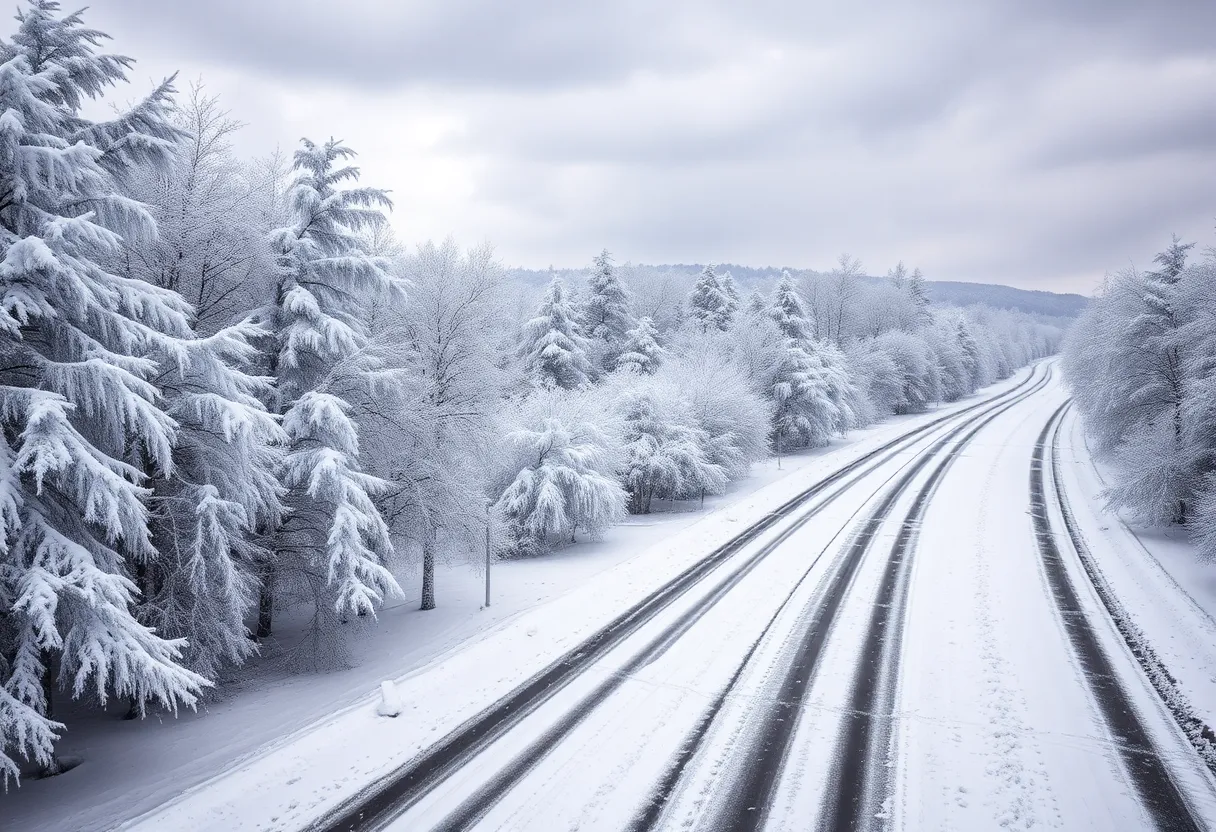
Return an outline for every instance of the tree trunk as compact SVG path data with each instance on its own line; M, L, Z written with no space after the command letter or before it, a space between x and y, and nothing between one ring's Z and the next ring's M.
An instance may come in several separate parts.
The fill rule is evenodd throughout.
M53 695L54 691L53 676L53 654L47 650L43 650L41 656L43 666L42 683L45 706L45 716L49 719L54 719ZM39 773L39 777L51 777L62 773L65 769L56 752L52 749L49 761L42 767Z
M1183 444L1183 428L1182 397L1180 393L1176 393L1173 405L1173 424L1175 455L1180 455ZM1185 524L1187 519L1186 499L1179 499L1175 514L1175 524ZM1175 384L1175 389L1179 385Z
M272 632L274 589L274 565L267 563L263 569L261 586L259 592L259 614L256 635L258 639L268 638Z
M424 611L436 608L434 580L434 556L431 543L428 541L424 544L423 553L422 596L420 609Z

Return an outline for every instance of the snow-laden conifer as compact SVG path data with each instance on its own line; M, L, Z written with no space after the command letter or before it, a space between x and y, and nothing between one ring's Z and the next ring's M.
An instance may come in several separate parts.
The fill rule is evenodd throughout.
M258 219L248 207L251 188L226 143L238 126L197 83L172 117L185 134L175 144L167 170L142 170L128 182L128 193L146 203L159 222L155 238L125 241L119 267L128 275L180 293L194 305L193 327L202 335L182 341L182 358L162 354L156 383L165 409L177 423L172 475L155 479L151 501L153 541L161 557L141 570L139 578L145 594L138 608L141 619L165 635L185 637L187 665L213 679L223 664L240 664L257 646L248 637L245 621L257 598L258 566L266 557L258 536L277 526L282 516L278 471L285 435L263 404L269 392L267 380L256 375L260 357L253 344L268 336L266 328L233 315L263 302L273 279L273 263Z
M363 375L367 328L361 315L378 294L400 291L402 285L389 273L385 260L366 254L358 234L377 228L386 222L381 209L391 205L384 190L355 186L359 169L346 163L355 153L334 139L319 146L305 139L294 157L296 176L289 196L293 223L271 233L270 241L276 256L277 278L275 302L267 313L274 335L270 368L289 445L281 466L289 512L278 534L274 559L264 572L259 635L269 634L270 600L276 569L287 569L304 576L320 575L323 601L340 617L372 613L386 595L401 591L384 564L391 551L388 530L372 498L388 484L366 473L360 457L359 428L350 403L343 398L340 379Z
M35 0L18 14L18 33L0 47L0 175L5 198L0 205L0 338L5 360L0 375L0 462L0 686L0 778L16 777L16 757L32 758L54 771L54 724L46 719L52 678L78 698L89 691L101 702L114 695L130 699L140 711L150 699L169 709L192 704L207 681L178 664L184 644L156 633L133 617L134 570L157 559L148 528L146 471L165 476L173 471L174 420L157 406L155 352L187 361L178 341L189 334L190 307L175 293L120 275L107 267L121 253L123 240L152 235L155 224L142 205L120 195L117 186L138 166L164 166L178 134L165 117L172 89L168 80L132 109L107 122L92 122L80 114L81 106L124 78L130 59L95 53L103 34L83 27L79 14L60 16L57 2Z
M784 271L774 293L771 308L772 317L784 335L799 342L805 341L810 335L804 308L793 281L788 271Z
M642 374L653 374L663 361L664 349L657 343L657 331L649 317L643 317L638 321L636 326L628 332L621 351L616 360L616 369L630 368Z
M526 371L537 386L545 389L558 388L573 390L589 383L592 367L587 355L587 341L581 330L574 305L568 298L563 280L555 276L549 284L537 314L524 325L519 351Z
M718 493L726 486L727 478L724 468L709 459L710 436L698 426L687 401L664 379L621 379L616 405L623 424L624 458L621 469L621 479L630 495L630 512L637 514L649 513L654 497L674 499L694 497L704 493Z
M732 321L735 301L727 294L712 263L704 267L689 296L688 302L693 323L702 330L713 329L728 330Z
M626 495L614 475L617 468L620 451L619 427L603 409L603 402L589 390L568 392L558 388L543 388L517 403L511 419L516 425L508 434L508 455L502 470L502 485L493 510L503 519L506 530L505 550L516 555L533 555L573 540L578 529L595 538L625 516Z
M607 371L615 367L630 332L638 324L632 313L631 294L621 281L608 251L604 250L594 258L592 272L588 279L586 295L582 302L581 317L581 330L585 337L594 343L600 369Z

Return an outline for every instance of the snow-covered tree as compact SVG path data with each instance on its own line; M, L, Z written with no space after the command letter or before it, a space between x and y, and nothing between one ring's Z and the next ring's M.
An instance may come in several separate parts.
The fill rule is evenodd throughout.
M500 470L501 485L494 509L504 522L506 533L505 549L512 554L528 556L573 541L579 528L594 538L624 517L627 495L615 478L620 452L619 424L606 421L605 403L591 390L564 391L560 388L543 388L515 404L514 427L507 435L508 452Z
M732 321L734 309L738 302L725 291L713 265L705 266L688 299L692 320L696 326L703 330L709 329L728 330Z
M178 423L171 476L155 479L151 498L153 542L161 558L139 570L144 596L139 606L140 618L162 634L187 639L186 660L191 668L213 679L222 663L239 663L257 647L247 636L245 618L257 599L257 567L267 556L254 540L255 533L274 528L283 518L277 470L284 433L262 404L269 390L265 381L250 374L258 362L253 342L266 338L267 330L248 321L233 321L234 313L265 301L274 275L263 229L248 209L251 186L231 154L226 140L238 127L196 83L172 117L186 133L177 143L167 170L144 170L131 178L128 193L146 203L159 222L156 237L125 241L119 267L128 275L183 294L195 308L194 327L205 336L184 341L185 361L166 354L159 356L161 369L154 381L164 400L164 408Z
M734 360L728 344L717 338L694 335L682 344L681 354L663 366L659 374L686 404L697 426L706 434L705 455L709 462L718 465L729 479L736 479L746 475L752 463L767 456L770 417L769 406Z
M170 709L193 704L208 681L179 665L183 642L164 638L137 620L131 610L138 593L133 570L157 559L148 528L146 473L171 474L175 422L156 405L155 364L148 356L159 351L186 360L179 340L189 335L189 306L175 293L117 274L108 267L122 252L123 241L154 234L154 222L143 206L119 194L120 185L139 167L165 167L178 134L165 116L173 90L168 80L134 108L107 122L94 122L81 115L81 107L124 78L131 59L95 52L104 34L84 27L79 14L60 15L57 2L34 0L18 13L18 32L0 47L0 258L0 341L5 357L0 375L0 461L0 778L17 777L16 758L34 759L51 772L58 770L52 746L59 726L48 719L55 681L80 698L89 688L100 703L112 695L129 698L140 712L151 699Z
M774 293L771 309L771 313L780 330L786 337L803 343L810 335L803 305L788 271L784 271Z
M1201 359L1194 348L1202 343L1202 324L1197 331L1191 320L1211 314L1206 310L1192 310L1185 300L1186 257L1191 246L1174 237L1171 245L1154 259L1160 269L1140 274L1131 269L1113 276L1103 294L1082 316L1070 338L1064 366L1099 452L1115 458L1123 475L1110 494L1111 504L1128 508L1146 522L1187 522L1190 501L1201 486L1208 453L1191 439L1190 403Z
M126 193L148 205L157 221L158 234L150 240L128 241L123 254L123 269L129 274L178 292L194 307L196 329L206 336L243 318L248 310L263 306L274 293L274 260L264 238L271 228L260 193L269 183L235 158L230 142L241 126L197 81L172 113L173 123L185 132L173 148L171 163L165 171L142 169L134 175Z
M888 271L887 277L893 287L902 292L907 286L909 275L907 268L902 260L897 263L895 267Z
M574 306L567 296L564 283L556 276L551 280L536 316L525 324L519 349L525 369L536 385L544 389L557 388L572 390L588 384L593 369L587 355L587 341L580 328Z
M506 329L500 320L502 271L488 245L462 253L451 240L441 245L425 243L402 264L411 284L409 304L385 304L392 313L377 317L374 334L380 350L401 370L398 381L365 401L364 448L371 469L392 485L380 501L398 549L410 548L418 553L422 566L422 610L436 605L435 566L437 558L468 561L471 553L479 553L486 523L487 461L498 433L497 415L504 374L497 366L496 331Z
M768 302L761 291L755 288L749 295L746 306L746 313L751 314L762 314L768 307Z
M900 391L898 397L892 404L894 413L903 414L922 411L941 397L940 377L934 354L924 340L915 334L892 330L872 340L873 346L887 355L897 368L900 382Z
M816 342L800 343L788 338L785 352L771 384L771 393L774 404L774 438L778 452L792 446L813 447L825 444L834 436L855 425L858 391L847 374L843 355L831 345Z
M649 317L643 317L638 321L636 326L628 332L616 361L616 369L631 368L642 374L653 374L662 362L664 351L657 341L657 332Z
M372 613L386 595L401 591L384 563L392 550L388 530L372 498L388 485L365 472L360 458L359 429L351 406L334 382L362 366L368 338L361 314L375 297L401 290L401 284L389 274L384 260L366 255L359 235L386 222L380 209L391 205L384 191L365 187L341 187L358 179L358 169L345 163L355 153L333 139L320 146L304 139L294 156L296 176L290 195L292 223L271 233L270 240L276 256L277 282L273 306L266 313L274 335L270 369L289 444L281 467L289 512L277 534L275 555L264 570L258 635L269 635L276 571L288 570L296 579L308 581L311 592L338 617Z
M650 513L653 497L679 498L721 492L728 479L722 466L711 461L707 453L710 443L710 436L698 427L687 402L663 379L650 378L646 380L632 379L618 391L616 407L622 419L624 450L621 478L630 496L630 512L637 514Z
M726 323L726 328L730 328L741 305L741 297L736 283L731 272L727 271L719 276L719 282L726 304L723 313Z
M924 276L921 269L917 266L908 278L907 292L921 318L926 318L929 314L929 298Z
M160 556L141 570L140 579L147 597L139 606L140 618L164 635L186 639L185 659L191 668L213 680L223 664L239 664L255 650L244 620L257 601L259 565L270 555L257 540L257 533L277 526L282 521L281 487L276 476L286 435L260 399L268 393L268 382L243 370L254 365L259 353L251 342L266 336L263 328L245 320L208 337L185 340L179 361L166 356L157 380L168 414L178 423L171 475L154 481L151 499L153 543Z
M615 367L631 331L638 325L631 308L631 296L621 281L608 251L604 250L594 258L592 273L588 279L586 296L583 300L581 312L581 332L594 344L600 369L608 371Z

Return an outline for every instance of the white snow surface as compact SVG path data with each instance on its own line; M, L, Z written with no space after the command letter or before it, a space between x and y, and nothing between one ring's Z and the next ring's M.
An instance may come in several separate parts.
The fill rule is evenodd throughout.
M438 567L439 609L420 613L416 596L390 605L359 640L350 670L291 676L269 661L199 711L123 722L121 702L102 715L69 720L70 729L59 747L65 758L85 761L65 775L42 781L29 779L0 797L4 828L90 831L126 827L154 830L292 829L397 766L514 687L642 597L813 482L907 430L1012 386L1027 375L1023 372L957 403L855 432L823 449L783 457L781 471L771 459L754 466L752 477L735 484L727 494L706 499L703 513L695 503L655 506L657 514L632 517L597 542L583 542L543 557L494 564L492 606L481 609L484 576L467 569ZM380 680L394 680L404 709L396 720L376 716ZM410 591L419 583L409 574L401 582Z
M865 431L821 452L787 459L780 475L769 465L706 513L634 518L601 543L577 545L549 557L497 565L494 607L476 611L481 575L444 571L440 612L416 613L412 603L383 613L368 653L348 672L284 679L237 693L202 716L161 723L99 723L79 751L88 762L55 780L31 783L6 798L5 819L21 829L297 830L401 765L519 685L627 608L815 481L911 427L976 401L972 399ZM1056 373L1052 383L994 416L946 469L916 530L892 711L890 753L872 806L889 829L1140 829L1152 826L1082 673L1047 585L1028 508L1031 452L1044 425L1068 396ZM478 829L624 829L701 716L755 647L667 805L660 828L709 829L748 763L737 756L772 703L783 665L854 527L920 455L952 427L947 423L858 475L804 525L785 518L742 549L769 553L748 573L736 556L628 637L394 821L393 830L424 829L440 823L603 683L616 686L478 820ZM1061 487L1103 577L1201 719L1216 718L1216 626L1211 618L1212 573L1183 546L1125 526L1101 507L1102 483L1074 411L1065 414L1060 438ZM885 559L934 463L915 473L858 566L802 703L771 805L765 807L765 829L803 829L812 825L830 783L832 756ZM1202 824L1216 822L1216 784L1141 671L1064 538L1053 485L1048 490L1050 522L1082 607L1153 742ZM638 652L737 573L739 580L654 659L621 673ZM380 680L391 680L402 711L395 720L378 715ZM978 395L989 396L1027 377L1024 373Z

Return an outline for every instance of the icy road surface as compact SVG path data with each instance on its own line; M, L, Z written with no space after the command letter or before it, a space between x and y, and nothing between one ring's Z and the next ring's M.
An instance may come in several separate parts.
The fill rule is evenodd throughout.
M1196 830L1216 828L1216 749L1211 745L1216 665L1212 620L1162 571L1138 563L1130 542L1111 536L1071 453L1082 438L1056 370L1046 362L1005 385L842 460L837 470L748 513L709 556L654 564L660 579L575 640L554 637L530 651L518 647L538 633L524 621L469 649L469 661L415 676L402 689L405 711L396 721L375 716L372 704L345 714L135 824L144 829L499 830L1122 829ZM574 599L556 602L547 614L581 618ZM500 660L511 655L523 678Z

